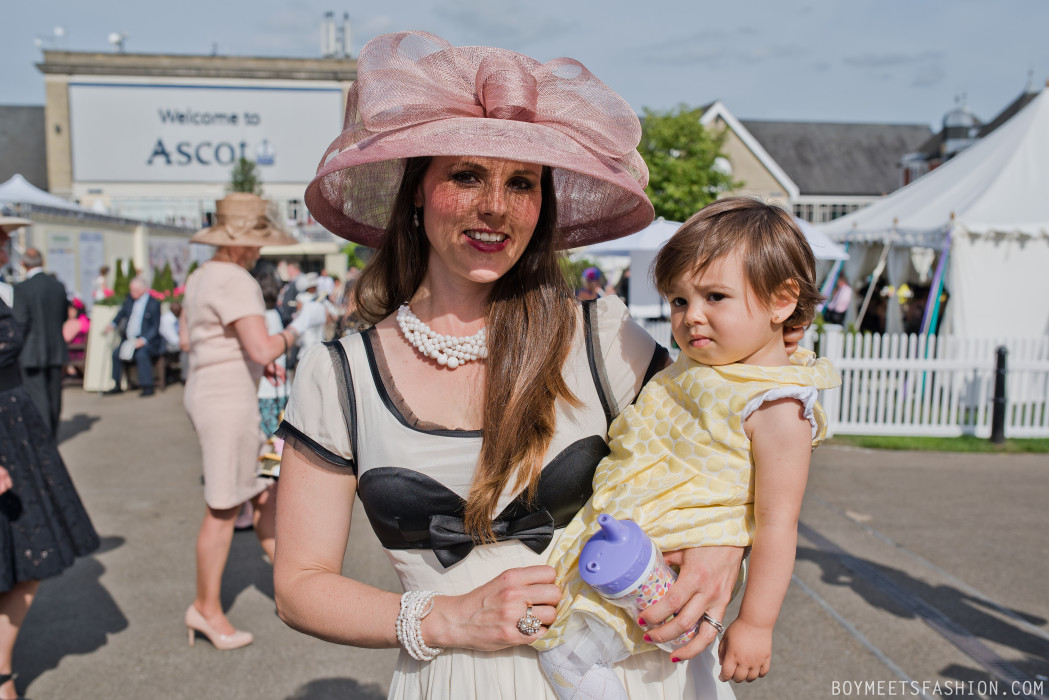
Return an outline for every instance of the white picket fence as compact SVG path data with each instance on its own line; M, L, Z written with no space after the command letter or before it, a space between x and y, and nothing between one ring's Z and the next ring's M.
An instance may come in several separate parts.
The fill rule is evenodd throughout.
M972 435L990 437L994 392L996 350L1000 345L1007 348L1005 436L1019 438L1049 437L1049 336L1018 339L993 339L940 336L857 334L828 331L818 338L811 332L802 344L816 349L833 363L843 379L840 388L823 392L820 400L829 418L828 433L875 435L946 436ZM646 321L643 326L665 347L671 347L670 327L668 322Z
M913 335L849 334L833 331L821 335L819 353L830 360L842 376L841 388L825 392L821 400L829 418L831 430L838 433L878 435L955 436L963 434L990 437L994 393L996 348L1003 345L1007 350L1005 433L1007 437L1049 437L1049 337L1014 339L995 339Z

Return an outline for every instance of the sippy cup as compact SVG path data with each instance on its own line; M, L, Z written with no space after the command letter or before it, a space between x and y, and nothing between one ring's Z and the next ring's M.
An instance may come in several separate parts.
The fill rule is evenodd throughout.
M677 575L666 563L657 547L635 522L628 519L618 520L606 514L598 516L600 531L591 536L582 549L578 566L581 577L605 599L631 613L636 621L642 611L662 598L677 579ZM668 652L679 648L691 640L696 631L695 627L677 638L656 645Z

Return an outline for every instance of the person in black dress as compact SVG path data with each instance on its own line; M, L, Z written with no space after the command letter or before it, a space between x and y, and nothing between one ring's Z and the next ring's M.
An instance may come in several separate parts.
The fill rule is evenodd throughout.
M19 357L23 342L23 332L10 307L0 299L0 700L18 697L11 665L15 641L41 580L57 575L73 564L75 557L88 554L99 546L99 539L81 502L60 455L50 427L33 402L22 381ZM0 217L0 267L7 263L9 231L21 224L6 217Z

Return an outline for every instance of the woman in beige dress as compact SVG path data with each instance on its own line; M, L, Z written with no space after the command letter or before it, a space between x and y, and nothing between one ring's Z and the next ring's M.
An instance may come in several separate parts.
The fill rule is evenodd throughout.
M275 227L267 215L267 202L254 194L233 193L217 203L216 225L197 232L190 241L218 246L213 258L193 273L187 281L180 332L183 348L189 352L189 372L183 403L198 435L202 454L206 511L196 544L196 599L184 614L191 647L197 631L205 635L217 649L233 649L252 643L252 634L236 630L225 616L220 601L221 580L231 544L236 516L244 503L250 500L255 507L255 531L267 555L273 560L275 495L271 481L257 476L258 455L264 439L259 424L257 386L265 368L294 344L298 333L293 325L274 335L269 335L264 321L265 307L260 287L250 272L263 245L286 245L296 241Z

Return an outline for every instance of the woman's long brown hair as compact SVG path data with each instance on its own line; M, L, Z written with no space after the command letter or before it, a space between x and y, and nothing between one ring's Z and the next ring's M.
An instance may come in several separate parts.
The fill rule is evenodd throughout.
M555 402L559 399L579 405L561 374L577 324L575 300L558 264L558 235L556 229L556 199L551 169L543 167L541 182L542 204L533 237L518 262L492 286L485 317L489 344L483 406L484 427L481 451L465 510L465 528L480 541L495 540L491 524L500 497L512 480L514 490L526 489L530 498L535 492L545 455L555 431ZM399 306L414 295L426 272L430 245L424 233L412 225L415 192L432 159L408 158L383 242L360 275L355 291L359 313L364 320L374 324L393 313Z

